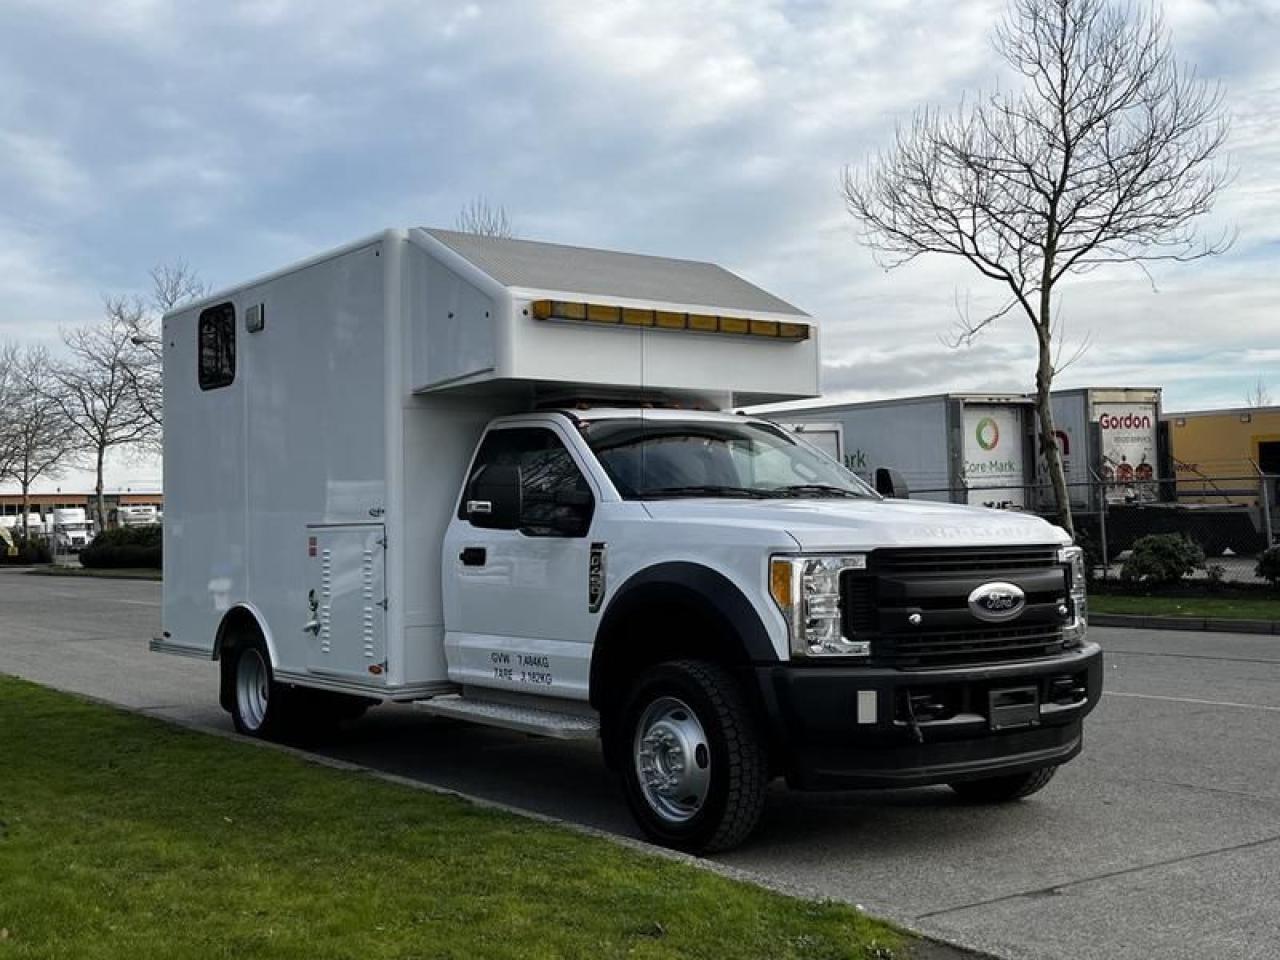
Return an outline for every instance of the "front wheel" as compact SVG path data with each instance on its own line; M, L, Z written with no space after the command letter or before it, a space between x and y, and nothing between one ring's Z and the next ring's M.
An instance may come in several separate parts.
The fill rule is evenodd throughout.
M1008 802L1024 798L1033 794L1044 788L1053 778L1057 770L1057 766L1049 766L1021 774L957 782L950 784L951 789L957 793L963 800L974 803L997 803Z
M644 833L658 844L694 852L725 850L742 842L755 828L762 812L769 773L766 752L757 731L756 721L735 679L720 666L698 661L675 661L659 665L644 673L632 689L623 712L620 733L628 752L621 767L627 803Z

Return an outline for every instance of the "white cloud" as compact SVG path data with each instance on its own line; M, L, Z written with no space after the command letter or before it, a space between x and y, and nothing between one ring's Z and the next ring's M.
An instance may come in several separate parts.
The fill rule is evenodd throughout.
M998 77L988 37L1002 0L757 0L631 0L511 2L244 0L212 6L145 0L116 3L14 1L0 15L0 337L35 321L46 329L97 313L100 292L140 287L150 265L180 255L215 283L231 282L392 223L452 223L460 206L478 193L506 206L524 236L720 261L819 317L831 385L861 396L1029 386L1031 343L1025 319L1008 316L968 353L942 346L958 294L978 310L998 303L999 293L962 264L930 259L886 275L857 242L837 189L842 165L862 162L921 102L949 105ZM1164 0L1178 50L1225 87L1234 118L1231 149L1239 174L1205 226L1238 225L1238 245L1222 259L1154 270L1158 294L1137 270L1104 270L1064 285L1062 307L1074 337L1093 331L1093 346L1063 382L1163 382L1179 407L1233 396L1239 369L1272 368L1277 328L1273 277L1280 262L1280 72L1273 49L1280 21L1273 0Z
M0 129L0 176L15 178L24 188L52 206L64 208L87 204L92 201L90 176L70 158L64 145L55 139L36 133Z

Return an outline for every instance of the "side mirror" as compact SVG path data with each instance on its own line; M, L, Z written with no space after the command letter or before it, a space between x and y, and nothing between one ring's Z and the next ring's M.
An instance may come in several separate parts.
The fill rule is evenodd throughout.
M883 496L894 499L909 499L908 485L902 475L895 469L884 467L878 467L875 472L875 490Z
M521 470L518 466L490 464L482 468L470 485L464 505L465 516L473 526L491 529L519 529L523 507Z

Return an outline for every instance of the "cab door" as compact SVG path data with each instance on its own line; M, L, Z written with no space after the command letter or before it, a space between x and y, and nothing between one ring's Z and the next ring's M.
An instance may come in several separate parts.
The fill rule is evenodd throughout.
M588 583L592 552L591 532L598 495L576 454L552 421L545 424L495 427L485 436L472 466L460 505L445 538L443 561L447 660L452 682L577 699L587 698L590 655L599 613L591 612ZM482 506L484 472L496 467L518 477L520 509L511 529L491 527L483 514L470 514L468 506Z

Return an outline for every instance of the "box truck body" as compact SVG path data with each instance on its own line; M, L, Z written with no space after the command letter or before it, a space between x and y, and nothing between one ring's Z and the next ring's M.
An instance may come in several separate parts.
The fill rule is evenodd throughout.
M1101 485L1108 504L1156 503L1160 498L1160 481L1170 479L1159 433L1161 392L1159 388L1110 388L1091 387L1056 391L1052 395L1052 409L1073 510L1086 513L1098 510L1097 491ZM1051 509L1052 492L1046 478L1042 478L1043 509Z
M892 468L904 478L912 498L974 505L1026 509L1032 485L1031 408L1025 396L996 394L946 394L871 402L809 406L769 414L770 418L787 424L829 420L841 427L845 465L869 481L877 468Z
M729 412L736 407L816 396L819 330L805 313L715 265L413 228L388 231L176 310L163 320L166 408L163 632L153 649L221 661L221 699L241 731L260 736L357 712L372 701L416 701L426 712L558 737L599 736L638 822L653 840L692 850L736 844L753 828L771 776L804 788L948 783L984 797L1037 789L1082 747L1081 723L1100 695L1101 653L1087 641L1082 559L1061 531L1038 519L944 504L884 502L838 463L766 421ZM936 569L951 570L940 594Z

